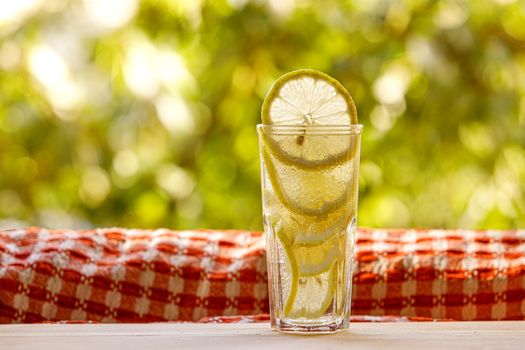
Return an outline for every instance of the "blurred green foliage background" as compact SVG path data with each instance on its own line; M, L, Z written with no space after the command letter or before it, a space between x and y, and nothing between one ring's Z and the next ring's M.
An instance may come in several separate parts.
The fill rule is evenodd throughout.
M204 1L131 0L21 0L0 2L0 226L39 225L50 227L94 227L98 226L261 229L261 214L258 153L256 130L262 101L272 82L283 73L303 67L325 71L340 80L355 98L361 123L365 126L361 160L359 225L363 226L495 228L525 227L525 2L508 0L379 1L237 0Z

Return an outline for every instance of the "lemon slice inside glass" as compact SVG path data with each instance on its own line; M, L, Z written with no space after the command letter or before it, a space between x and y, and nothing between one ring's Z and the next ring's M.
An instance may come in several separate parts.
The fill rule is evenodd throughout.
M279 198L282 204L290 211L296 214L314 217L318 217L325 216L338 210L348 203L352 190L346 185L350 177L353 176L353 168L351 162L348 162L332 169L330 171L326 170L316 176L312 171L296 169L291 168L284 165L275 160L266 149L262 149L262 154L267 173L275 193Z
M328 270L338 256L339 252L339 235L335 234L331 238L317 246L300 246L294 245L293 252L298 268L299 275L303 277L314 276L318 275Z
M334 297L337 283L338 255L340 251L343 237L336 233L316 246L298 244L294 243L296 239L295 230L290 230L290 224L281 217L273 223L273 229L278 239L281 249L287 256L279 258L284 262L280 265L282 279L284 316L290 318L302 318L313 319L322 315L328 308Z
M335 236L341 233L341 230L346 228L348 226L349 222L354 215L355 211L353 208L344 208L343 210L336 212L331 216L334 218L328 218L320 221L316 220L309 221L303 220L302 225L297 225L297 231L294 236L293 243L294 247L317 247L331 240Z
M301 318L314 319L321 317L328 309L334 299L337 282L337 278L338 264L333 263L328 270L318 275L306 277L300 277L294 301L290 308L285 310L285 316L295 319Z
M276 133L269 134L262 132L262 139L266 148L281 162L287 165L302 169L314 169L319 170L336 166L341 164L353 158L357 150L355 139L346 135L330 135L330 137L325 137L317 135L312 135L309 128L305 127L303 133L295 138L292 138L284 132L282 134Z
M284 250L285 256L278 256L279 261L284 262L279 265L279 273L281 277L281 283L283 302L283 310L286 317L288 317L287 313L292 309L296 296L298 284L298 269L294 254L290 236L289 236L287 231L283 229L283 221L275 218L271 222L273 231L277 238L277 242L281 247L275 252L280 255Z

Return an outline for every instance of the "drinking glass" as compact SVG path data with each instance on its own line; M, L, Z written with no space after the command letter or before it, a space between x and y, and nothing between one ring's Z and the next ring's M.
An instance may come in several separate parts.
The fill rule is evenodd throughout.
M350 313L354 238L357 221L358 183L361 125L324 126L314 125L281 126L276 125L257 125L261 163L263 222L266 239L270 302L271 327L279 331L297 333L329 333L348 328Z

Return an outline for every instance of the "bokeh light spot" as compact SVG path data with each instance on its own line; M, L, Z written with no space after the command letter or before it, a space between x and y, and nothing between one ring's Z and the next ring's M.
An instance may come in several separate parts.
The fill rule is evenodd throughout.
M104 28L118 28L122 26L132 19L136 12L138 7L138 0L113 0L109 1L103 0L84 0L83 3L86 14L90 21L96 26Z
M132 151L128 150L118 152L113 162L113 166L118 175L125 177L129 177L135 175L138 170L139 166L138 160L136 156Z
M157 182L161 188L167 192L170 196L176 199L182 199L188 197L193 191L195 187L195 182L194 178L191 173L182 168L175 165L166 165L159 170L157 176Z
M3 23L13 22L20 20L25 16L34 11L36 11L41 4L43 0L17 0L15 1L0 1L0 29Z
M438 11L434 18L436 25L444 29L451 29L456 28L464 24L468 18L468 9L467 5L465 1L457 0L443 0L438 3Z
M105 200L109 193L111 188L109 179L105 171L98 167L90 167L85 170L82 175L80 191L79 195L84 202L89 206L96 207L102 203Z
M163 126L169 131L174 134L183 133L189 134L193 133L195 127L195 123L193 115L185 100L178 96L162 95L155 102L156 109L160 120Z
M123 67L123 70L125 81L132 93L139 97L148 99L154 97L160 89L160 83L156 73L155 62L155 50L152 45L143 40L133 39L129 45Z

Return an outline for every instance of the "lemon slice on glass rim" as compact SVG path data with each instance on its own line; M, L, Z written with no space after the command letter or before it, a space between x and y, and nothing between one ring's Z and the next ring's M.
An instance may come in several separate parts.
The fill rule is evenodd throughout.
M317 195L313 199L297 200L298 191L292 196L287 189L296 187L295 181L284 183L280 175L283 171L282 165L303 170L321 170L347 164L354 157L358 147L354 137L348 137L357 122L356 107L348 91L335 79L324 73L309 69L302 69L285 74L275 81L264 101L261 112L263 125L259 126L264 146L261 154L264 159L269 176L277 195L289 210L296 213L313 217L324 216L341 208L348 200L348 188L334 188L324 195L319 193L319 188L323 187L322 178L312 176L303 172L295 173L304 184L310 184L301 192L309 198L313 190ZM320 131L316 126L323 126Z
M335 79L324 73L309 69L302 69L285 74L275 81L264 101L261 113L263 124L285 126L332 125L337 126L357 124L357 112L353 99L346 89Z
M348 138L344 133L337 135L339 129L358 123L356 108L353 99L346 89L335 79L324 73L309 69L302 69L285 74L274 82L262 105L261 117L264 125L270 125L274 128L270 135L264 132L262 139L272 154L282 162L295 167L307 169L319 169L336 166L353 157L356 147L352 138ZM329 138L320 137L312 126L323 126L325 130L334 132ZM289 132L302 131L295 139L288 137Z

